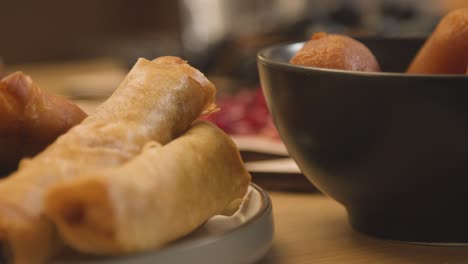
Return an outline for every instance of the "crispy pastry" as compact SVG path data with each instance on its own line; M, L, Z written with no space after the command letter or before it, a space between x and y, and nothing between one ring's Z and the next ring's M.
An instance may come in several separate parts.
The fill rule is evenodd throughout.
M42 90L34 83L30 77L20 72L16 72L0 80L0 176L15 170L21 158L26 157L32 157L44 149L58 137L83 120L87 115L77 106L64 98L52 95Z
M426 41L413 60L407 71L408 73L421 74L461 74L465 73L468 62L468 8L462 8L451 12L444 17L439 23L435 30Z
M329 34L322 32L320 32L313 35L309 41L296 53L290 61L290 63L298 65L315 67L342 70L359 71L376 72L380 71L379 65L376 59L370 50L364 45L358 41L343 35L333 34Z
M60 137L44 151L31 160L22 164L17 172L0 181L0 238L3 248L3 257L16 264L25 264L44 263L61 249L61 243L52 223L44 216L44 195L53 186L72 179L88 171L122 164L141 152L142 147L149 141L156 141L165 144L185 132L200 114L212 108L216 89L199 71L189 66L185 61L175 57L162 57L151 61L140 58L112 96L97 109L95 113Z
M250 176L244 167L236 146L228 136L218 128L206 122L198 122L185 134L164 146L151 142L139 156L121 166L90 172L70 182L58 185L51 190L46 200L47 213L56 225L67 244L81 252L104 255L117 255L157 249L165 244L191 232L211 217L220 214L232 215L236 210L247 190Z

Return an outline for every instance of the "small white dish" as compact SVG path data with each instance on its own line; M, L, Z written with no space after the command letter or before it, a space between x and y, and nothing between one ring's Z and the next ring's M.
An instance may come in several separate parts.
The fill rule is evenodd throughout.
M152 263L175 264L179 263L204 264L215 264L222 263L227 264L254 263L260 260L268 251L272 243L274 230L271 201L265 191L251 183L242 205L234 215L229 217L223 216L216 216L210 219L201 227L189 235L176 241L157 251L130 256L116 257L96 257L77 254L66 254L51 263L55 264L147 264Z

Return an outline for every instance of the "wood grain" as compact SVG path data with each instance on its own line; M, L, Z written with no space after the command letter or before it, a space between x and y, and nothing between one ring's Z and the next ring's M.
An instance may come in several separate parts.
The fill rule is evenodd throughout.
M352 263L400 263L451 264L468 263L468 247L460 246L455 247L414 245L376 239L353 231L348 223L345 209L333 200L320 194L301 194L270 192L273 203L275 226L275 240L272 248L261 264L301 264L312 263L317 264Z

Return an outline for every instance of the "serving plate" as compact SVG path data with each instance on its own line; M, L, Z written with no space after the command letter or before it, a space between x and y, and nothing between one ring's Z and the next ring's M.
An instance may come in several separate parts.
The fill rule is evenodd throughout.
M57 264L137 264L162 263L190 263L194 264L201 263L205 264L216 263L236 264L241 263L254 263L262 258L269 249L273 239L273 222L271 201L265 191L251 183L243 203L237 212L230 217L222 216L216 216L210 219L201 227L189 235L157 251L124 257L101 257L87 256L69 252L65 253L52 263Z

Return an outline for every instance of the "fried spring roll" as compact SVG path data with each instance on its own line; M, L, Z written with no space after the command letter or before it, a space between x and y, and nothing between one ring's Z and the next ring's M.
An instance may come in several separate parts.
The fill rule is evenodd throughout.
M64 98L52 95L42 90L34 83L30 77L20 72L16 72L0 80L0 175L4 175L15 170L21 158L28 157L32 157L44 149L58 137L66 132L72 127L81 122L87 115L77 106Z
M468 8L461 8L453 11L446 15L439 23L435 30L427 40L413 60L407 71L408 73L421 74L461 74L465 73L468 60Z
M51 190L46 200L47 213L57 225L61 235L70 246L80 251L93 254L112 255L125 254L157 249L165 244L191 232L211 217L220 214L231 215L236 211L246 192L250 180L250 176L243 165L237 148L230 138L218 128L206 122L198 122L185 134L164 146L156 144L147 148L135 158L122 166L91 172L70 182L59 185Z
M19 170L7 178L0 181L0 238L3 248L3 263L7 261L18 264L44 263L61 249L61 244L52 224L44 215L43 199L46 192L55 185L72 179L89 170L119 165L137 155L148 141L153 140L165 144L186 131L198 116L212 107L216 89L199 71L191 67L183 60L173 57L162 57L151 61L140 59L111 97L98 108L95 113L60 137L44 151L29 161L21 165Z

